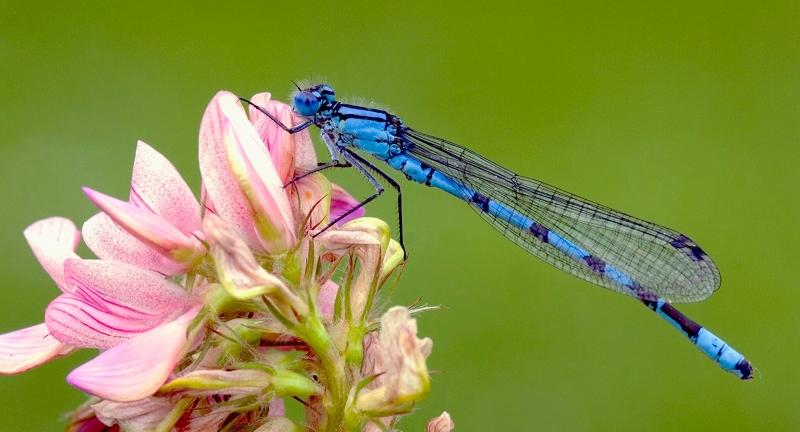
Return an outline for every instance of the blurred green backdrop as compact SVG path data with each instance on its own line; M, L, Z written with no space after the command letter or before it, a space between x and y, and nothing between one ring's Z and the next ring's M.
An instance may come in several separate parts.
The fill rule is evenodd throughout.
M308 2L252 2L236 5L189 3L118 4L4 3L0 7L0 256L0 332L42 322L43 308L59 292L35 261L20 233L31 221L61 214L80 223L95 212L79 191L82 184L124 197L137 138L144 139L173 161L192 185L199 182L196 160L197 129L205 104L219 88L245 95L267 90L282 98L289 94L292 79L324 76L341 97L364 97L390 107L415 127L462 143L508 167L623 210L687 232L713 256L723 273L723 289L707 301L681 309L725 338L751 359L759 370L756 381L745 384L719 370L672 329L634 301L578 281L534 259L493 231L464 205L417 184L406 184L407 243L411 258L394 301L407 304L417 297L446 308L422 317L419 330L436 341L430 365L435 372L432 395L400 428L420 432L429 418L448 409L461 431L496 430L570 431L575 430L796 430L800 427L798 349L798 201L800 117L800 2L623 2L459 3L419 5L371 2L316 6ZM19 376L0 378L1 431L61 431L59 417L84 399L63 381L67 372L94 353L83 352ZM384 197L369 213L394 221L393 199ZM339 171L331 177L357 191L368 191L355 175Z

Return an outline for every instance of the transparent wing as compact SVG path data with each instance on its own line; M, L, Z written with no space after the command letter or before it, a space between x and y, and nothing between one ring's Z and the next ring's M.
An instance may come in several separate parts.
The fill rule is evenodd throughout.
M705 299L719 287L720 275L714 263L699 246L686 236L668 228L636 218L582 198L536 180L519 176L464 147L405 127L401 134L411 155L471 189L528 217L624 273L638 283L637 288L675 302L691 302ZM508 238L529 252L554 266L590 282L629 295L636 295L629 286L624 286L601 272L594 271L585 261L575 259L552 245L542 241L528 229L520 229L502 218L480 210L481 203L471 202L471 196L464 196L465 200L489 223Z

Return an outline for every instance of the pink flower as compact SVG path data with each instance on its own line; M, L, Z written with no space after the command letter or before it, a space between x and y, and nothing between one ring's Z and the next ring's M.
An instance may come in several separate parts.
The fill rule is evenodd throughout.
M380 219L372 218L362 218L347 223L337 229L325 232L318 237L320 242L331 253L337 255L352 253L360 259L362 268L357 274L352 286L349 302L345 306L353 316L364 316L371 306L369 302L374 296L378 285L403 261L403 251L398 242L391 239L388 225Z
M67 382L94 397L77 412L70 430L151 430L204 431L248 425L263 431L300 429L286 417L281 398L307 400L312 407L329 396L324 385L335 379L345 386L344 368L329 369L346 356L349 370L359 371L363 335L368 332L371 307L376 292L403 259L403 252L383 221L362 217L363 209L354 212L316 241L309 235L355 207L359 202L319 173L296 179L297 175L318 166L308 131L289 135L257 109L246 112L235 95L220 91L210 102L200 123L199 162L202 177L200 202L172 164L148 144L138 142L128 198L118 199L85 187L84 193L100 212L85 222L80 234L70 220L53 218L35 222L24 233L36 257L62 292L45 308L44 323L0 336L0 373L18 373L80 348L100 349L100 354L68 374ZM428 380L424 359L430 349L430 341L416 339L416 328L406 309L392 310L383 318L380 340L370 354L383 368L361 372L384 374L367 389L353 391L353 422L402 414L427 392ZM292 109L262 93L251 100L286 125L297 124ZM342 296L334 277L338 264L346 254L352 260L344 278L337 278L347 290ZM97 259L82 259L75 252L82 236ZM336 350L343 337L353 341L345 354ZM336 312L344 304L347 324ZM331 408L319 406L319 415Z
M80 260L74 252L80 237L72 222L62 218L51 218L32 224L24 233L36 256L63 292L47 307L44 324L0 336L0 364L2 373L18 373L79 348L123 349L140 335L161 329L163 324L169 323L193 304L193 300L179 287L156 273L119 262L96 260ZM123 360L137 364L145 370L159 366L156 359L144 351ZM124 398L136 392L138 387L132 387L119 394L108 394L114 397ZM86 365L102 363L110 357L108 350ZM192 316L196 315L198 308L194 307ZM180 337L185 337L185 325ZM137 385L142 386L145 382L140 380ZM88 385L89 392L95 389Z
M47 306L44 323L0 336L0 374L19 373L79 348L97 348L107 351L70 374L69 381L88 392L119 401L154 392L187 348L184 333L198 312L201 299L189 295L184 287L165 277L186 273L205 262L208 251L204 239L200 204L173 165L152 147L140 141L137 145L129 196L126 202L86 188L86 194L102 211L83 224L83 238L100 260L82 260L75 252L82 236L68 219L52 218L39 221L25 230L25 235L36 257L63 293ZM234 94L221 91L211 102L201 123L200 164L209 207L222 216L254 250L282 251L297 244L296 217L313 208L323 208L319 214L327 217L331 200L337 209L356 201L338 186L331 186L320 176L310 176L298 182L296 187L284 189L283 185L294 177L296 169L317 166L308 132L291 135L282 133L276 125L257 110L251 111L249 120ZM149 372L154 382L137 378L116 390L107 383L111 373L124 373L126 364ZM291 110L285 105L271 100L268 93L252 98L284 121L292 122ZM251 263L249 267L263 279L281 285L278 279ZM167 351L150 346L167 337L175 340ZM302 209L295 209L289 202L299 197ZM328 298L336 294L327 290ZM163 355L151 355L151 350Z

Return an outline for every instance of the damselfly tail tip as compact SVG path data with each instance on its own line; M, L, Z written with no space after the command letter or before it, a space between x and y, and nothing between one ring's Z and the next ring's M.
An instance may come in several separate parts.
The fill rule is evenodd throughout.
M742 358L736 365L734 369L736 374L742 380L746 381L750 381L754 379L754 374L753 376L754 369L753 365L746 359Z

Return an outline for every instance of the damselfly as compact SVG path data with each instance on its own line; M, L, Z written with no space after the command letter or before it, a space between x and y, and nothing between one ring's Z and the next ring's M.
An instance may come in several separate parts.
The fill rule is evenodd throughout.
M692 343L725 370L745 379L752 379L752 366L744 357L722 340L674 308L668 301L691 302L705 299L718 288L720 281L718 269L708 255L690 238L671 229L633 217L566 192L542 182L520 176L459 145L418 131L405 125L399 117L382 110L338 102L331 86L321 84L298 90L293 99L293 109L304 120L296 126L285 125L265 110L253 105L290 134L313 126L318 127L332 160L301 176L333 167L354 167L374 186L374 193L348 212L331 222L329 226L379 196L384 190L377 175L398 191L398 208L402 205L399 183L356 152L369 154L403 173L409 179L444 191L464 201L503 235L532 254L560 269L585 280L635 298L686 335ZM400 241L402 245L402 209L400 209Z

